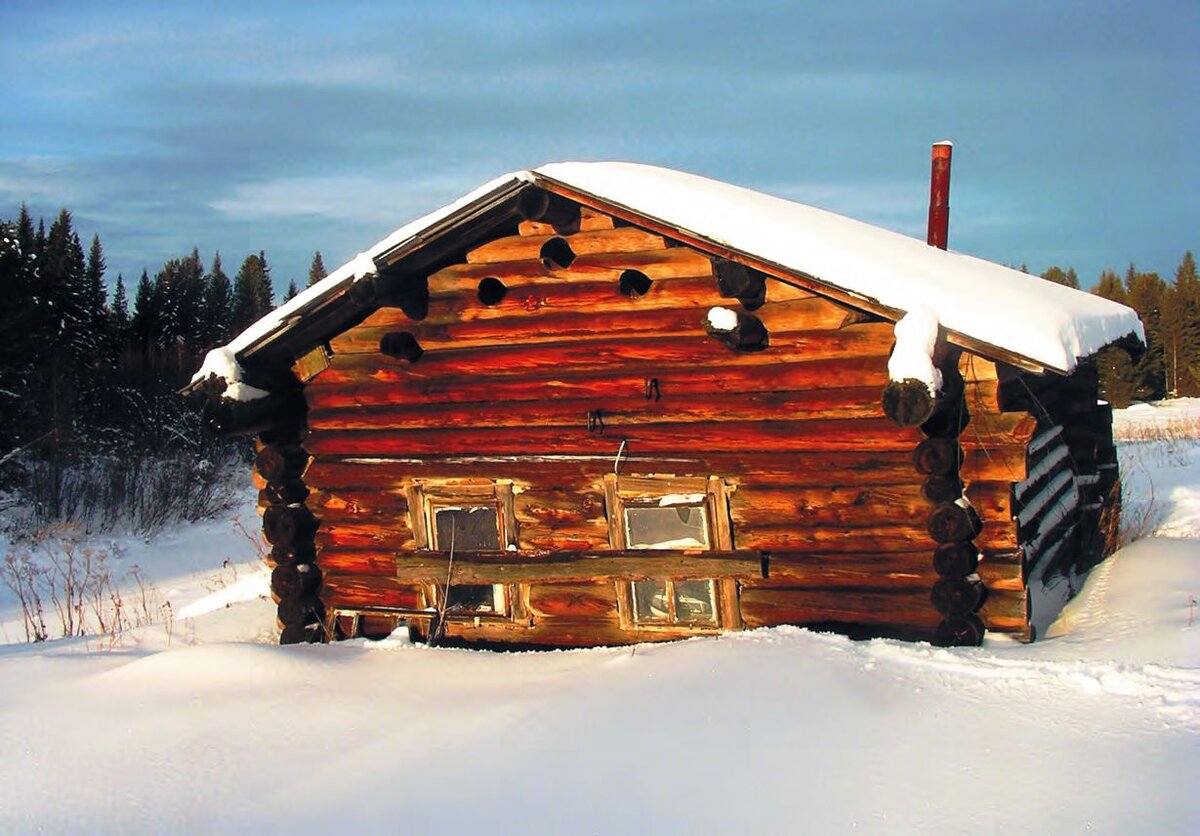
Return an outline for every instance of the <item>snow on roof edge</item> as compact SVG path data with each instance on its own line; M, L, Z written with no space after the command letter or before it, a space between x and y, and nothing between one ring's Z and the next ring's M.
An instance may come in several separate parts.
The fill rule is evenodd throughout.
M540 166L534 173L663 222L723 247L750 255L903 313L919 307L929 308L945 328L1059 371L1070 372L1081 359L1130 334L1145 342L1144 330L1134 311L1126 306L969 255L931 247L923 241L827 211L741 187L682 172L635 163L557 163Z
M208 352L201 367L191 378L191 385L197 384L212 375L224 379L232 390L242 379L242 371L236 357L240 352L285 326L288 320L311 304L333 295L344 287L366 276L377 273L375 258L419 237L440 222L448 219L480 199L505 186L532 181L532 173L526 169L503 175L487 182L463 196L400 227L365 251L359 253L324 278L254 322L225 345L216 347ZM247 387L232 394L227 388L226 396L236 400L248 400L265 396L265 392Z
M1135 312L1123 305L962 253L939 250L918 239L786 199L680 171L628 162L563 162L508 173L486 183L462 197L403 226L335 270L330 275L252 324L227 344L212 351L191 381L194 385L213 373L232 384L241 380L240 368L229 367L240 352L283 328L310 305L331 297L363 276L376 273L375 258L399 248L493 192L508 185L547 179L690 233L713 244L741 252L811 278L832 288L898 311L928 309L945 328L1062 372L1071 372L1079 360L1130 334L1145 342L1144 330ZM999 316L997 311L1013 311L1012 317Z

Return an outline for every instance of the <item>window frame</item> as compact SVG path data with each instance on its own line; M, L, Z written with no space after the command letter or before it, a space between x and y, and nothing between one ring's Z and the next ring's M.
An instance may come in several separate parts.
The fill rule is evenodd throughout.
M610 545L616 551L636 551L640 548L629 546L626 511L630 507L659 507L663 498L678 495L699 497L699 501L679 503L704 508L709 546L696 548L700 550L733 551L728 495L734 489L721 477L621 476L606 473L604 481ZM615 580L620 626L628 630L668 632L713 633L741 627L737 582L730 578L696 578L691 580L709 580L713 585L714 622L643 620L638 619L634 596L634 579ZM654 577L647 580L664 580L670 609L674 610L675 579Z
M493 481L483 482L449 480L445 481L418 481L406 486L410 520L417 550L442 550L437 540L436 514L440 509L493 507L496 512L500 551L515 551L518 547L518 531L515 510L515 492L511 481ZM503 608L496 610L473 610L446 612L445 619L453 621L498 621L509 622L526 617L524 598L519 592L517 584L492 584L497 600L503 600ZM443 593L446 587L445 581L435 581L421 584L423 603L427 608L443 609L445 603Z

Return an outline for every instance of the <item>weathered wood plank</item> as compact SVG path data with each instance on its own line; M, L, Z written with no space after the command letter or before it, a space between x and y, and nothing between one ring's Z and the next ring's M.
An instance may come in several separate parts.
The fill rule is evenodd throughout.
M748 578L761 576L761 555L756 552L630 550L626 551L564 552L473 552L452 555L444 552L411 552L398 555L396 559L396 577L406 584L450 578L451 583L475 584L550 581L585 581L603 579L629 579L667 578L677 580L703 578Z

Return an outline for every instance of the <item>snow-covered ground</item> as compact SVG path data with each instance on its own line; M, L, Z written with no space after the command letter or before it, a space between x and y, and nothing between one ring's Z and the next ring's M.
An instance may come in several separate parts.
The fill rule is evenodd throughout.
M272 644L273 610L254 544L227 518L160 535L148 543L126 538L93 544L110 552L114 576L136 562L152 583L151 597L171 621L130 630L116 639L69 639L27 646L12 596L0 590L0 714L0 831L344 831L352 827L423 833L1010 832L1200 833L1200 530L1200 440L1124 442L1127 510L1150 520L1155 535L1129 546L1097 569L1046 638L1030 646L991 636L981 648L947 650L892 641L853 642L837 636L783 628L634 648L503 654L412 646L399 639L282 648ZM1119 429L1200 414L1200 403L1136 407L1118 414ZM238 514L251 531L258 524L249 502Z

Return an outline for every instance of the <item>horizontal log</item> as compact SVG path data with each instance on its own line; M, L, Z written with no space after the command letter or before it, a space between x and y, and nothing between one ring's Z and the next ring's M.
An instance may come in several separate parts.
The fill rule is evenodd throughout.
M819 589L838 590L848 593L859 591L875 592L902 589L928 591L939 578L930 564L929 552L897 553L845 553L833 555L821 555L802 553L770 553L768 561L769 577L740 581L742 588L784 587L798 589Z
M535 617L554 617L561 616L572 617L607 616L611 618L617 614L617 597L615 584L611 582L580 582L576 583L531 584L526 593L529 608Z
M880 451L849 449L803 453L716 453L702 450L676 456L645 456L627 450L619 466L622 477L652 474L703 477L716 475L754 486L834 487L912 485L916 475L907 467L912 454L908 450ZM316 490L403 490L406 480L453 478L512 479L528 491L543 488L593 490L613 468L613 457L606 454L578 457L515 456L440 456L350 459L316 456L305 477ZM990 458L978 452L979 461L974 469L986 476L999 477L1015 465L1023 466L1023 452L1018 459Z
M583 208L580 214L578 231L589 231L614 228L614 222L611 217L588 208ZM518 227L519 234L526 236L542 236L556 234L553 224L544 221L522 220Z
M978 614L989 628L1006 632L1013 632L1026 626L1028 617L1026 592L1023 588L1015 590L1006 590L989 587L985 601Z
M439 302L458 298L471 303L462 310L476 310L479 306L474 296L480 280L489 276L501 280L519 303L531 308L523 300L547 290L553 299L572 294L569 289L558 285L587 285L604 289L603 299L611 299L617 291L617 284L622 273L630 269L638 270L657 284L669 285L677 290L685 286L717 292L712 263L706 256L684 248L670 248L642 252L581 254L567 268L549 268L538 258L500 263L450 265L430 276L431 300L431 315L437 310ZM694 280L687 285L675 285L671 280Z
M848 326L839 330L821 330L772 335L770 348L766 351L732 354L717 341L706 336L663 337L655 339L619 337L523 345L518 343L503 347L464 348L427 351L418 363L403 365L377 354L335 354L329 368L318 379L344 380L330 372L355 373L379 380L414 378L441 378L476 375L495 377L608 370L618 365L626 372L656 375L674 370L689 370L706 365L725 367L766 366L812 360L885 355L890 347L890 330L873 323Z
M328 522L323 524L314 537L314 542L318 552L322 554L342 548L365 549L389 548L398 550L416 547L415 537L406 529L394 528L387 529L376 525L364 525L336 522Z
M393 577L377 576L345 575L327 572L323 580L320 598L326 608L348 609L374 607L393 607L419 610L425 607L420 586L402 583Z
M278 565L273 569L271 577L271 589L274 596L279 599L309 595L316 593L320 587L322 576L321 570L313 564L302 564L292 563Z
M309 452L298 445L262 445L258 451L254 463L254 470L269 482L279 484L299 479L303 473L309 460Z
M620 227L582 232L564 237L576 254L633 252L667 248L666 240L661 236L633 227ZM544 244L556 236L524 236L519 235L498 238L466 252L467 263L492 263L536 258Z
M382 339L400 327L412 333L424 350L431 351L470 347L505 346L518 342L525 345L576 340L595 340L597 335L654 338L703 334L708 310L715 304L727 304L726 300L713 300L709 293L690 294L676 300L665 284L657 286L660 292L625 300L625 304L610 311L559 312L523 304L510 306L512 316L438 323L427 318L420 323L392 324L362 324L334 338L330 343L335 354L379 353ZM771 334L840 328L845 316L845 310L818 298L812 298L776 303L756 310L755 314ZM615 283L609 291L618 294Z
M927 532L939 544L968 541L981 531L981 526L979 518L972 508L948 502L935 507L930 513L927 522Z
M646 642L675 641L699 635L718 633L716 628L670 628L638 629L622 627L616 617L565 617L539 618L530 626L484 622L477 626L470 621L448 622L444 641L457 641L469 644L476 642L509 643L524 646L555 647L561 648L576 647L620 646Z
M564 553L500 552L492 553L478 552L455 554L451 566L451 556L444 552L416 552L401 554L396 557L397 577L402 582L433 581L449 577L451 583L473 584L530 582L556 580L579 581L594 579L627 579L667 578L676 580L706 578L745 578L762 576L762 561L760 553L750 552L628 550L624 551Z
M919 443L914 454L914 466L918 473L929 475L939 475L946 476L956 474L963 458L963 452L954 438L926 438Z
M408 514L409 508L407 497L401 490L355 490L337 489L335 490L315 490L309 496L306 504L319 519L384 516L395 518L404 518Z
M832 623L878 627L908 628L931 632L942 618L931 605L928 589L906 589L887 592L858 592L850 594L836 590L817 590L790 588L757 588L743 590L741 594L741 614L747 628L788 624L821 624Z
M668 400L674 397L738 392L743 393L780 392L830 388L838 382L853 383L855 387L875 387L886 378L886 359L881 357L841 358L784 364L772 367L768 375L756 367L695 368L639 374L615 370L519 378L456 377L443 380L418 378L376 381L364 376L349 380L337 380L332 377L310 384L306 391L310 409L319 414L333 409L391 405L461 403L517 403L527 401L645 397L648 379L658 381L651 397Z
M647 423L679 424L790 419L836 419L880 417L875 389L868 387L790 391L683 395L647 400L641 392L620 398L536 401L524 401L502 405L496 402L477 404L413 404L355 408L313 409L307 418L311 433L345 430L361 430L526 427L586 427L588 414L600 409L601 430L619 434Z
M263 532L268 542L274 546L292 547L310 540L317 527L317 523L311 512L304 506L287 506L273 505L266 508L263 515Z
M305 444L315 454L323 456L408 456L478 454L499 455L559 454L607 454L615 457L624 440L627 450L642 455L653 453L684 453L697 449L716 452L793 452L842 450L852 448L865 451L912 450L915 430L899 428L882 418L775 421L730 421L725 423L620 425L607 434L590 433L583 420L574 426L552 426L411 430L312 430Z
M918 485L897 484L880 486L790 488L764 488L748 485L734 492L729 499L730 513L734 526L792 525L808 527L823 524L858 527L891 523L906 523L929 512ZM902 477L898 476L884 481L895 481ZM910 472L906 474L911 480L915 475Z
M753 526L735 526L734 541L738 549L752 549L772 552L803 552L814 555L854 554L867 552L880 553L893 552L903 553L921 550L931 555L935 544L920 524L879 524L860 528L823 525L805 527L794 524Z
M930 599L935 609L947 618L967 615L975 611L983 600L984 585L979 580L951 577L942 577L935 582L931 590Z

